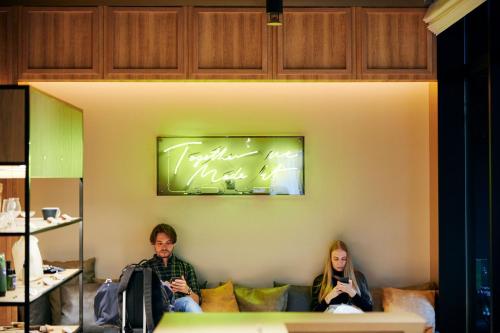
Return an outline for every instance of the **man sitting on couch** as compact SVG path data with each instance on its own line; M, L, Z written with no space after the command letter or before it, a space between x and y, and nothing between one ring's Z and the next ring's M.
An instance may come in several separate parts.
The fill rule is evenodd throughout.
M154 248L155 254L152 258L147 261L146 265L150 267L158 274L160 279L175 293L176 298L173 305L173 310L177 312L202 312L200 305L199 307L200 300L199 296L200 292L195 272L192 265L176 257L173 252L177 239L176 231L173 227L167 224L159 224L153 228L150 237L150 241Z

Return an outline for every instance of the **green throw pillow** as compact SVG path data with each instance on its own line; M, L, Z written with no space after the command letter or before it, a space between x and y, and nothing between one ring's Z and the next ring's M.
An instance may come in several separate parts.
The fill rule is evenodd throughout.
M284 285L286 286L271 288L248 288L240 286L234 286L234 292L240 311L256 312L279 311L284 311L286 310L288 295L288 291L289 285Z

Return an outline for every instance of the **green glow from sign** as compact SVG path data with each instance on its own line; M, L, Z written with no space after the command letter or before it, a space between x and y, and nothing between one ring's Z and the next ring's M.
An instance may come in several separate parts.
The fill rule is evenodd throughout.
M158 157L158 168L157 191L158 195L214 194L231 195L266 194L275 195L304 195L303 169L303 155L304 137L201 137L197 138L187 137L159 137L157 141Z

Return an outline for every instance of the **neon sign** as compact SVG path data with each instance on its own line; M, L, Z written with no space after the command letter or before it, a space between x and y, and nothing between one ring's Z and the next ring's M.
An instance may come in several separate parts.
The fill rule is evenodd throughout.
M303 155L304 137L201 137L197 138L179 137L158 137L157 142L158 161L157 190L158 195L194 195L204 194L237 195L265 194L274 195L304 195L303 169L304 159Z

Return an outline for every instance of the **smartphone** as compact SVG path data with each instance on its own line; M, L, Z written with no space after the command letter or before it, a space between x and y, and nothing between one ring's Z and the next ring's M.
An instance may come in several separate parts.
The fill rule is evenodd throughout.
M170 279L170 283L174 282L176 280L182 280L182 277L180 277L174 276L176 277L173 277Z
M349 277L336 277L337 280L342 283L349 284Z

